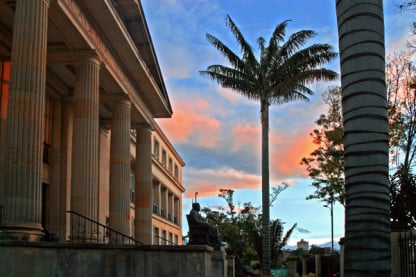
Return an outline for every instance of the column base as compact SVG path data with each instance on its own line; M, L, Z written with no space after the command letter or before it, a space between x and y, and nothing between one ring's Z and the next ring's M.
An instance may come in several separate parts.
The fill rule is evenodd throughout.
M39 226L22 225L18 226L8 226L3 224L0 229L0 240L11 240L30 241L34 242L36 241L40 241L41 239L44 235L43 231L42 233L43 228Z

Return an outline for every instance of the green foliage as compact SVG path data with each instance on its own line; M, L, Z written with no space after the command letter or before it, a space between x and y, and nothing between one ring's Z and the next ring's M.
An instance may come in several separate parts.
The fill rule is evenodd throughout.
M312 245L309 251L310 254L312 255L321 254L321 255L325 253L325 249L317 246L316 245Z
M290 251L288 258L289 259L293 259L298 258L302 259L303 258L307 258L311 257L311 255L309 251L302 248L298 248L298 249Z
M409 168L405 168L404 166L400 166L396 172L396 173L390 176L391 214L391 224L392 230L408 230L416 227L416 207L415 203L416 197L416 177L411 172Z
M237 256L240 264L249 264L254 260L260 260L260 265L263 259L262 244L262 215L259 208L253 206L251 202L244 203L242 207L238 207L238 213L233 203L233 198L234 190L228 189L221 189L218 196L226 201L228 209L224 210L215 211L211 209L207 208L202 209L209 223L215 225L218 229L221 235L221 240L226 242L226 252ZM280 220L276 219L270 222L270 238L271 257L272 265L275 266L282 259L282 249L287 243L296 225L295 223L284 235L283 230L283 224ZM272 198L276 199L278 194L285 189L288 185L283 185L273 190Z
M310 135L316 148L309 157L305 157L301 160L301 164L305 165L310 177L313 181L311 185L316 189L314 194L308 196L307 199L319 199L329 204L337 201L344 205L345 200L344 177L344 165L343 132L343 128L341 110L341 89L337 87L328 90L323 94L323 98L328 107L327 114L321 114L315 122L318 126Z

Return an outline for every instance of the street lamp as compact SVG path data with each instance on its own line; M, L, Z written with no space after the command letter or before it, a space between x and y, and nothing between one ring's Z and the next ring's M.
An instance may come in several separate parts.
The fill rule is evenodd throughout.
M326 207L330 209L331 226L331 256L333 256L334 252L334 239L333 222L333 201L331 198L330 205L331 206L325 205L323 206Z

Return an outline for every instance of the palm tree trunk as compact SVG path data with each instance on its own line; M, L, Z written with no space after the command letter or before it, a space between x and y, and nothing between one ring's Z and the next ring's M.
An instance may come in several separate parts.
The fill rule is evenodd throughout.
M387 95L385 81L385 59L383 5L381 0L336 0L336 7L338 27L341 65L341 79L343 95L344 136L346 192L345 237L345 276L359 277L364 276L390 276L391 267L390 256L390 213L388 169L388 146Z
M271 263L270 240L270 197L269 174L269 105L267 100L265 101L261 101L261 114L262 136L262 251L263 249L262 258L262 272L263 276L271 276Z

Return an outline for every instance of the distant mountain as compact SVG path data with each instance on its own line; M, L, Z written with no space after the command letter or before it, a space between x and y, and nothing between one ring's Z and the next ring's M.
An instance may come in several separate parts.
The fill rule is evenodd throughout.
M331 241L321 244L313 244L315 245L322 248L331 248ZM288 245L284 247L284 250L296 250L297 248L297 246L295 245ZM340 250L340 246L337 241L334 241L334 249L335 251L339 251ZM313 245L309 245L310 248Z
M329 247L327 248L331 248L331 242L327 242L322 244L316 245L322 248ZM340 250L340 246L338 242L334 241L334 250L338 251Z

